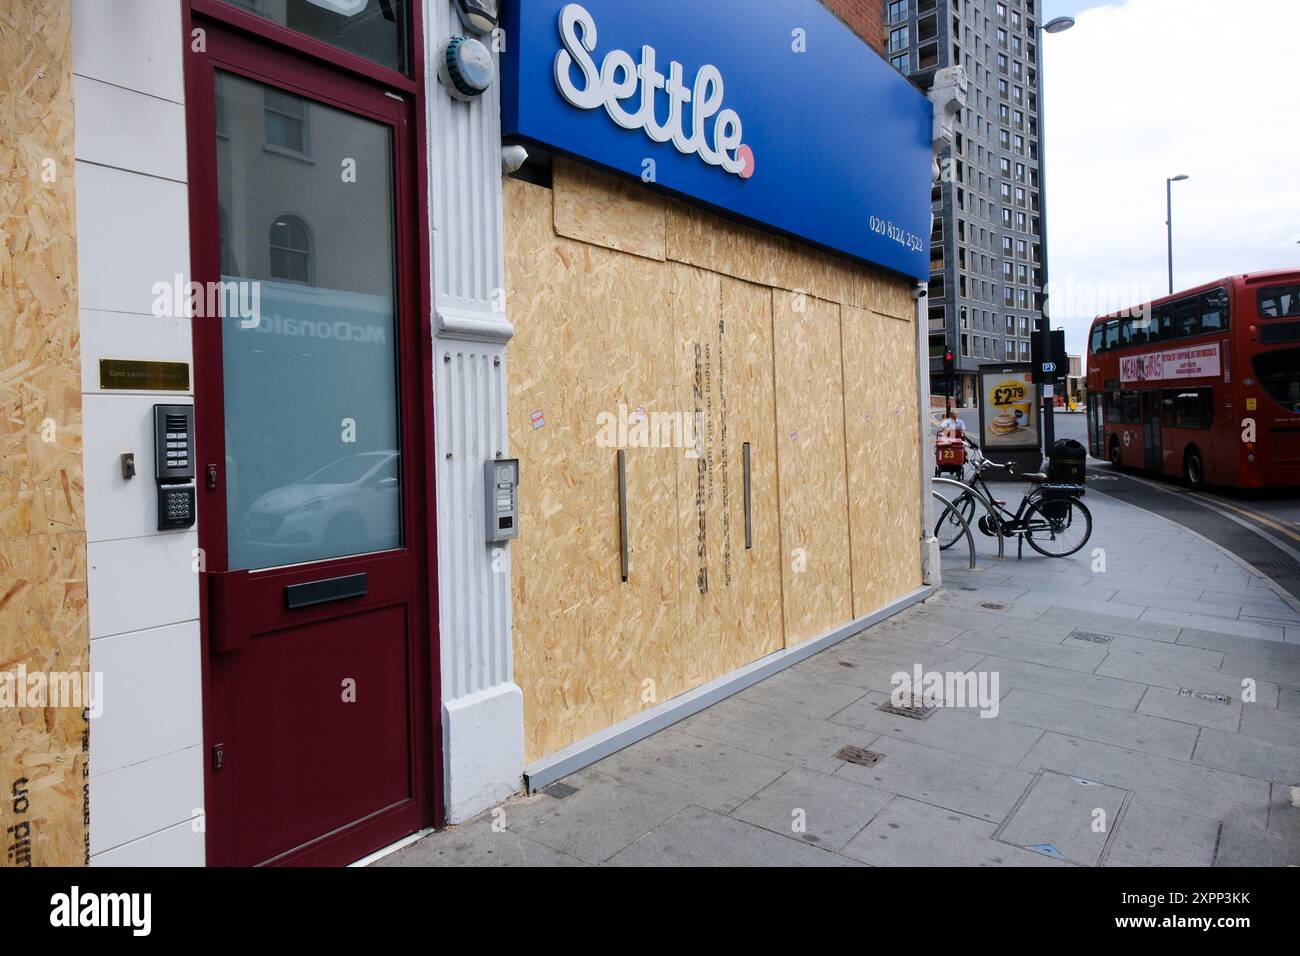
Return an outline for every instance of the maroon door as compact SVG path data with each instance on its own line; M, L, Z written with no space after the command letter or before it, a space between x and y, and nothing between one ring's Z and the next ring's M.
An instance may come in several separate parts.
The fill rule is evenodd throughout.
M210 865L343 864L437 821L435 702L428 515L429 347L422 306L416 102L408 83L403 91L276 42L278 28L232 29L196 15L207 36L187 64L193 279L203 285L194 320L200 543L203 553L207 846Z

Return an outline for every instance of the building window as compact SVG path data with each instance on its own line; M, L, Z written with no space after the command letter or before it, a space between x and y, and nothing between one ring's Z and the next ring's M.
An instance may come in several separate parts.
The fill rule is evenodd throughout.
M889 42L889 52L894 53L904 49L910 45L909 27L905 25L890 31Z
M886 19L888 23L895 23L906 18L908 14L908 4L907 0L890 0L887 5Z
M908 53L904 53L890 58L890 62L900 73L907 74L910 70L910 57Z
M312 284L314 268L310 233L301 219L291 215L282 215L274 221L269 232L270 272L271 278L306 284Z
M268 88L264 92L264 136L266 146L274 150L293 154L305 158L310 158L312 154L310 115L306 101L299 97Z

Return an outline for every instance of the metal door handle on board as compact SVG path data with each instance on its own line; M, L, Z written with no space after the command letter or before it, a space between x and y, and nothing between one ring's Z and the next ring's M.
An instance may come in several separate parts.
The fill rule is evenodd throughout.
M628 528L626 482L626 449L619 449L617 453L618 488L618 500L620 535L620 543L621 581L628 582L630 573L629 562Z

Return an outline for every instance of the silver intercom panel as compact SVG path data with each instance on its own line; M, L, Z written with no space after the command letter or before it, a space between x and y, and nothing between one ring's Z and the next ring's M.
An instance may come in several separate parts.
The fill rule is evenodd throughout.
M486 511L487 519L487 541L491 543L508 541L517 537L518 531L517 498L519 478L519 463L517 459L498 459L485 462Z

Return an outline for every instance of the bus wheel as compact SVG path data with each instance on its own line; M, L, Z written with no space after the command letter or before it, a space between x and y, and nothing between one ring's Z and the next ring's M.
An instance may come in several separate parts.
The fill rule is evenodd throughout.
M1204 486L1205 474L1203 462L1200 452L1194 446L1189 448L1185 456L1184 474L1186 482L1191 488L1198 489Z
M1122 460L1119 439L1116 437L1112 436L1109 451L1109 460L1113 468L1117 470L1122 469Z

